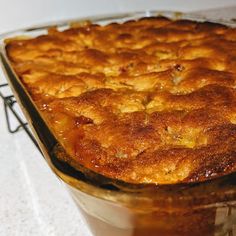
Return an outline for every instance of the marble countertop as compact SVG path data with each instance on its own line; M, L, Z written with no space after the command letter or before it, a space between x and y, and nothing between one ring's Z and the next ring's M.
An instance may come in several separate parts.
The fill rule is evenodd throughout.
M59 179L52 173L41 155L24 131L20 131L14 134L10 134L7 130L4 114L3 104L0 100L0 167L1 165L0 177L0 236L67 236L92 236L86 224L72 199ZM220 1L214 1L216 5L212 5L212 1L205 1L208 5L200 6L201 1L198 1L198 5L193 1L189 1L194 3L192 7L188 3L188 9L184 6L182 10L198 10L198 13L215 18L226 18L230 19L235 17L236 7L231 7L223 9L214 9L210 11L199 11L202 8L212 8L220 6ZM128 1L124 5L119 6L118 10L128 11L132 9L134 4L132 0ZM161 1L155 1L160 3L155 5L154 9L165 9L167 4L161 5ZM4 82L4 75L0 71L0 84ZM224 5L233 5L234 1L224 1ZM69 13L65 14L61 14L59 18L65 16L65 18L70 17ZM140 1L140 7L145 7L144 2ZM179 1L170 1L176 6ZM46 16L42 22L50 18ZM11 118L13 125L17 123ZM73 18L75 13L71 9ZM13 27L7 25L9 30Z

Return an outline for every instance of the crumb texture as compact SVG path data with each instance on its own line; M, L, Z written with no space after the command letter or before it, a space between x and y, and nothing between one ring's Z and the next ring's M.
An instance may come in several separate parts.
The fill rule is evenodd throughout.
M51 27L47 34L28 39L9 39L6 44L7 54L14 68L39 108L43 117L52 131L69 155L64 161L76 167L78 163L104 175L134 183L150 183L165 184L201 181L230 173L236 171L236 29L214 23L185 20L172 20L162 17L153 17L120 23L112 23L105 26L84 22L63 31Z

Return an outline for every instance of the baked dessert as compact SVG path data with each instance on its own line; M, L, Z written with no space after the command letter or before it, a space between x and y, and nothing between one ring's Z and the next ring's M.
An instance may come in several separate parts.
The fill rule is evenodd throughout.
M58 157L76 168L79 163L94 171L110 177L133 183L145 183L166 184L202 181L231 173L236 169L236 29L214 23L185 20L173 20L162 17L151 17L119 23L99 25L88 22L83 22L63 31L53 28L49 29L47 34L32 38L14 38L6 41L6 50L13 68L26 87L39 109L42 116L57 139L69 155Z

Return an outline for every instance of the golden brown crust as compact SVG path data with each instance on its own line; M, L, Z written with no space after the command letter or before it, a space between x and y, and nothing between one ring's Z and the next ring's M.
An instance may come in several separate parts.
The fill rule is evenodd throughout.
M53 132L70 156L66 161L75 166L79 163L99 173L129 182L142 183L169 183L201 181L236 171L236 94L235 90L236 80L236 29L217 24L206 22L202 23L186 20L173 21L163 17L153 17L126 22L122 24L113 23L105 26L85 23L61 32L54 28L49 30L49 34L26 40L10 40L6 46L8 55L15 70L27 87Z

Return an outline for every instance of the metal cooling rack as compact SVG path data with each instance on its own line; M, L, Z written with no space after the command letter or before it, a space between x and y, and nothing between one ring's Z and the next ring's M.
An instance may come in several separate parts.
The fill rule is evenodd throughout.
M9 95L3 92L7 89L9 90L9 85L6 83L3 84L0 84L0 97L2 98L4 105L4 109L7 126L8 131L12 134L13 134L23 129L27 134L34 144L38 149L41 152L36 140L33 135L28 126L28 123L24 121L24 120L17 110L16 106L18 106L18 105L15 99L14 95L11 94ZM15 119L17 124L15 125L12 124L12 115Z

